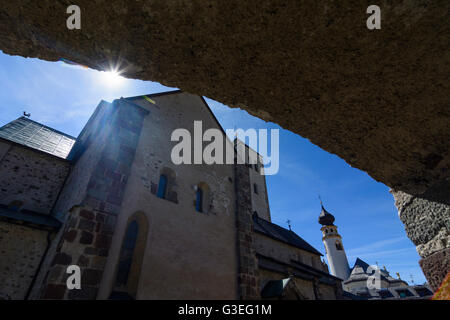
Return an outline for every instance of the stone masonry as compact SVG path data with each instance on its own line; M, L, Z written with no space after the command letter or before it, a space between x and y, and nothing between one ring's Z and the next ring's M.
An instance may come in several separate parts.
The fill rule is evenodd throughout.
M46 287L41 298L48 299L92 299L96 298L110 246L118 214L138 143L143 119L148 112L139 107L121 100L116 100L113 104L113 109L112 123L109 129L116 134L109 136L101 152L101 156L90 178L87 188L85 199L80 207L76 206L72 209L67 220L64 231L46 279ZM67 290L66 281L68 274L65 273L66 267L72 264L77 264L83 269L81 290Z
M251 201L251 189L249 172L249 168L244 164L235 164L236 207L237 240L239 265L238 268L238 282L240 299L247 300L256 299L260 299L259 288L258 266L257 262L255 246Z
M408 236L415 245L419 254L422 258L419 263L432 289L436 291L450 270L450 205L445 203L445 201L435 201L438 199L413 196L399 191L391 191L396 201L396 205L399 211L399 216L404 225ZM439 192L434 192L434 194L439 194Z

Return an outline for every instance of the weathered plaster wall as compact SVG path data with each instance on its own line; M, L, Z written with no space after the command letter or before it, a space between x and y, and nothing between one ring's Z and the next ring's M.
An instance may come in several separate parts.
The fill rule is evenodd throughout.
M317 300L314 292L314 288L313 281L298 278L294 277L293 279L295 283L296 289L298 290L301 299L310 300ZM260 285L261 291L269 280L279 280L287 278L288 275L272 271L262 269L259 271L260 277Z
M5 222L0 222L0 300L4 299L23 300L26 296L46 248L47 244L47 231L35 229Z
M76 142L69 157L70 158L76 157L76 161L67 180L55 207L54 213L62 219L65 219L65 216L72 207L76 205L80 205L86 195L86 191L89 181L91 175L100 158L102 149L108 136L111 132L107 120L108 114L112 113L113 105L107 102L101 101L78 137Z
M237 275L234 188L234 173L232 165L174 165L170 157L172 148L177 142L170 142L171 132L177 128L185 128L193 132L193 120L203 120L203 130L210 128L217 128L217 124L205 111L202 100L198 97L185 93L151 98L157 103L154 105L143 99L133 100L133 102L144 107L150 112L144 121L135 158L128 181L121 210L118 216L117 225L112 241L110 253L103 278L99 297L104 299L109 296L115 277L118 258L129 217L138 211L145 213L149 223L149 229L137 294L137 299L237 299ZM177 193L170 199L161 199L155 196L160 174L164 168L170 168L175 174L175 182L171 192ZM195 193L194 186L201 182L207 184L210 190L211 205L205 213L195 211Z
M318 270L329 273L326 267L321 261L320 256L275 240L259 233L255 233L255 248L257 253L265 257L269 257L287 265L291 265L293 260L310 266ZM305 280L298 276L294 277L296 289L301 293L301 299L330 299L334 300L338 298L338 294L340 283L331 280L325 282L320 280L320 276L307 275ZM275 271L277 268L270 270L260 266L259 274L261 290L269 280L274 280L286 278L289 275L285 273L290 271L290 275L295 274L294 267L283 268L284 272L281 272L281 270Z
M255 233L255 246L257 253L261 254L265 256L274 258L280 261L290 264L292 260L298 261L302 263L306 264L319 270L324 271L320 256L311 253L306 251L275 240L259 233Z
M0 181L0 204L8 205L13 201L22 201L24 205L20 208L42 213L48 214L52 208L68 174L70 169L70 165L67 161L19 145L9 144L9 149L4 142L1 148L3 155L0 159L0 176L2 177Z
M331 286L322 284L319 284L319 289L321 296L322 299L325 300L336 300L336 295L335 288Z

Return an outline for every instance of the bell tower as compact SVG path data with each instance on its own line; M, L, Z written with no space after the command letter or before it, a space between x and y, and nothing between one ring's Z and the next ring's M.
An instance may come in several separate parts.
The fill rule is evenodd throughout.
M321 230L323 235L322 240L324 244L328 261L330 268L330 273L335 276L344 280L348 279L350 274L350 270L348 262L344 248L342 243L342 239L337 230L337 227L333 223L335 219L333 215L325 210L321 201L322 212L321 210L318 221L322 226Z

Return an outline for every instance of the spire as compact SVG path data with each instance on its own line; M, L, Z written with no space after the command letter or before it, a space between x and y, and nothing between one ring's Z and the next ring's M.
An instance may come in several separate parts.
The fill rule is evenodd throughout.
M319 216L318 222L323 225L333 225L333 223L335 219L333 215L327 211L326 210L323 205L323 203L320 197L319 195L319 197L320 201L322 210Z

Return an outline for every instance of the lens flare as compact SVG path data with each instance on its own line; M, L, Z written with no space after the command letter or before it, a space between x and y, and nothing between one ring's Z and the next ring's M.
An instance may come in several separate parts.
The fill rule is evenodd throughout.
M102 79L106 85L113 87L116 87L122 85L125 79L122 76L121 77L119 72L115 70L107 71L108 72L103 71L101 72L102 76Z

